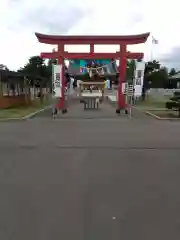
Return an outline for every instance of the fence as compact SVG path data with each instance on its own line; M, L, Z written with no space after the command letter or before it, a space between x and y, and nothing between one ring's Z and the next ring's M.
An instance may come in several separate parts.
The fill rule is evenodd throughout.
M152 88L154 89L150 89L148 92L147 96L153 98L158 99L160 100L165 98L169 98L173 96L174 92L178 92L176 91L180 92L180 89L172 89L156 88Z

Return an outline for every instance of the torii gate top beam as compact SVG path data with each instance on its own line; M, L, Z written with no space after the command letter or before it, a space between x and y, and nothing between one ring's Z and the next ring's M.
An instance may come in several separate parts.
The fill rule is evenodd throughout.
M75 35L77 36L59 35L50 35L38 33L35 33L36 37L37 37L39 42L41 43L50 44L101 44L99 45L106 44L124 44L128 45L145 43L150 34L149 32L147 33L136 35L116 36L90 36L92 35L81 36Z

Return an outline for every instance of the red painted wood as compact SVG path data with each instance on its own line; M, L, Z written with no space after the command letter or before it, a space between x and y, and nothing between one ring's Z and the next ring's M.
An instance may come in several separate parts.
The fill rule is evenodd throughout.
M44 58L51 59L58 59L58 52L43 52L45 53L42 53L41 52L40 57L46 59Z
M136 52L127 52L126 54L126 58L129 59L143 59L144 55L144 53Z
M142 59L144 55L143 53L137 53L127 52L127 45L145 43L149 37L150 33L146 33L137 35L121 36L60 36L48 35L37 33L35 33L36 36L41 43L58 45L58 52L46 53L41 53L41 58L47 58L58 59L58 63L64 64L64 59L120 59L120 64L119 69L120 75L118 91L118 107L123 110L126 106L124 93L123 95L122 91L122 86L125 81L126 75L126 70L127 58L132 59ZM94 53L94 44L114 44L121 45L120 52L112 53ZM64 44L90 44L90 53L72 53L64 52ZM64 108L64 96L62 101L60 102ZM63 69L63 85L64 86L64 66ZM64 93L64 88L63 88L63 95Z
M94 53L94 44L90 44L90 53Z
M119 73L120 71L119 79L118 94L117 93L118 97L118 105L119 109L124 109L126 108L125 95L123 93L123 83L125 82L126 76L127 59L126 56L127 52L126 51L127 46L125 45L121 45L120 52L120 58Z
M37 37L39 42L47 44L61 44L59 43L68 44L128 44L136 44L145 43L150 34L149 32L147 33L145 33L137 35L116 36L86 36L67 36L59 35L61 36L55 35L48 35L39 33L35 33L36 37Z
M64 95L65 89L65 73L64 75L65 69L64 58L59 54L57 55L58 63L58 64L62 65L61 74L61 80L62 86L61 91L62 89L61 96L58 103L57 102L57 106L59 109L63 109L62 110L66 108L65 105L65 93ZM58 45L58 52L61 52L62 56L64 53L64 45L60 44L62 45ZM55 53L54 51L53 53Z
M52 53L45 52L47 53L41 53L41 57L44 58L53 59L57 59L61 56L62 56L66 59L110 59L114 58L115 59L119 59L120 57L120 52L112 53L72 53L64 52L64 54L56 52L50 52ZM129 59L142 59L144 55L143 53L127 52L125 56Z

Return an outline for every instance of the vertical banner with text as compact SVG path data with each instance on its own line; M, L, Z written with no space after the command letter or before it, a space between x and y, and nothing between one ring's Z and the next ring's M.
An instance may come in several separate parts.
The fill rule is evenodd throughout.
M52 91L53 97L57 98L57 97L61 98L62 96L62 76L61 78L62 70L62 65L53 65L52 70Z
M136 64L134 76L134 95L138 97L141 96L142 92L142 90L144 78L145 62L141 61L143 62L140 62L136 61Z

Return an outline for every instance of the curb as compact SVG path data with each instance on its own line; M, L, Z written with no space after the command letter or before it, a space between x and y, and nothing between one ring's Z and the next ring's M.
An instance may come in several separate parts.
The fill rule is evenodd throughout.
M39 113L45 111L47 109L52 107L53 105L52 104L50 105L45 107L39 110L27 115L24 117L20 118L20 120L25 120L29 119L33 117Z
M150 109L147 108L139 107L135 105L133 105L134 108L138 110L143 112L146 111L165 111L166 109L167 108L162 109L164 108L148 108Z
M45 110L50 108L53 107L53 104L51 104L39 110L25 116L26 117L19 118L22 120L26 120L31 118L41 112L45 111Z
M141 108L134 106L134 107L140 111L165 111L168 109L163 109L159 108L161 109L157 108L148 108L150 109L146 108Z
M8 118L0 119L0 122L13 121L21 121L26 120L31 118L37 114L46 110L47 109L52 107L53 105L52 104L50 105L45 107L39 110L27 115L23 117L15 118Z
M110 105L114 107L115 106L117 106L117 101L113 101L108 97L110 96L105 96L105 98Z
M148 115L153 117L159 120L167 120L176 121L180 121L180 117L179 119L177 118L169 118L163 117L165 118L161 117L160 117L148 111L144 112Z
M21 121L25 119L21 118L3 118L5 119L0 119L0 122L15 121Z
M105 98L108 104L109 104L113 107L115 108L116 107L117 109L117 101L113 101L107 96L105 96ZM131 120L134 119L133 115L128 114L127 116L129 117L127 118ZM133 109L133 106L132 107ZM131 114L132 114L132 113L131 112Z

